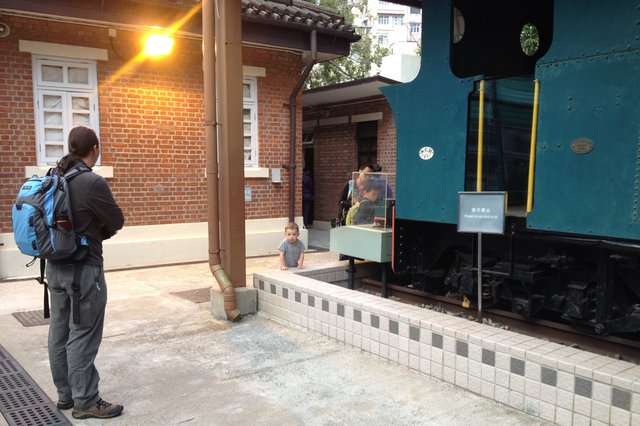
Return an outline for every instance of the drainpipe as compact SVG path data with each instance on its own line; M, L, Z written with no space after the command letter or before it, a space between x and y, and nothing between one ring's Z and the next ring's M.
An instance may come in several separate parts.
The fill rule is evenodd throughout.
M289 164L282 166L289 170L289 222L293 222L295 217L295 199L296 177L296 161L295 157L296 147L296 118L297 106L296 99L298 94L317 60L317 33L315 29L311 33L311 38L310 42L311 54L305 65L304 69L291 93L289 101L290 113L290 155Z
M203 33L203 68L205 97L204 102L205 137L206 147L206 161L208 221L209 263L211 272L219 285L224 298L224 309L228 320L235 321L240 319L240 312L236 304L236 297L234 288L230 280L221 266L220 248L218 172L218 156L215 97L216 90L215 59L215 8L212 0L203 0L202 5Z

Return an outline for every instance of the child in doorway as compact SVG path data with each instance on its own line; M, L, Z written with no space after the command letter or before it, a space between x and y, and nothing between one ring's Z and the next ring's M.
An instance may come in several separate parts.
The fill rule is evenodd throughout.
M304 255L305 247L302 241L298 240L299 232L299 227L296 223L290 222L285 227L285 237L278 247L279 252L280 270L288 270L289 267L294 267L303 268Z

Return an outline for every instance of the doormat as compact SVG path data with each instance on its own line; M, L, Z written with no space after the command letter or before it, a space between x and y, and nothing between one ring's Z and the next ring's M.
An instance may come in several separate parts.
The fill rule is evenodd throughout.
M202 303L210 301L210 295L211 287L202 288L184 291L169 293L171 294L190 301L196 303Z
M16 312L11 314L24 326L28 327L44 325L50 325L50 318L44 319L44 310L34 310L36 311Z

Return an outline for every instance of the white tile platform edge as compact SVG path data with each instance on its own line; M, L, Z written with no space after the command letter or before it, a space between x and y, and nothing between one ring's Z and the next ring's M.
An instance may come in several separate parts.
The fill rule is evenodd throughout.
M423 374L449 383L559 425L640 425L640 366L485 325L449 315L329 284L347 279L344 263L338 266L290 271L271 270L255 273L253 285L258 290L258 310L293 326L308 330Z

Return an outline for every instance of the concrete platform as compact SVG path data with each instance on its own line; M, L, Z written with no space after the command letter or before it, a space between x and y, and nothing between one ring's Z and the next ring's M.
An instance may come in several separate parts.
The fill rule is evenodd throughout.
M640 425L640 365L603 356L445 314L344 288L333 283L343 283L347 278L344 265L326 266L322 268L297 271L298 276L278 270L257 272L253 282L258 291L259 311L280 319L291 325L326 337L380 359L406 368L418 375L425 375L530 414L535 417L562 425Z
M175 294L210 287L214 282L207 264L188 265L108 272L107 277L109 295L104 340L96 362L101 378L101 395L108 401L124 403L125 409L121 417L103 421L71 419L70 411L63 412L72 424L101 425L378 425L541 425L549 423L439 380L428 377L399 363L315 330L287 325L262 309L287 304L279 295L267 301L264 291L260 291L259 313L234 324L213 319L208 302L193 302ZM51 399L56 395L49 373L46 345L48 326L23 327L11 313L42 309L42 288L34 281L0 282L0 342ZM287 272L273 271L277 266L277 258L272 256L247 260L247 281L254 282L254 273L272 277L277 273L280 281L299 281L306 286L310 279ZM311 273L317 265L337 261L337 253L316 252L307 254L305 271ZM324 313L322 300L318 299L318 313ZM329 303L331 313L337 304ZM0 425L8 424L0 416Z

